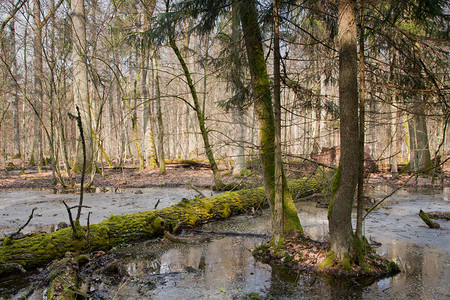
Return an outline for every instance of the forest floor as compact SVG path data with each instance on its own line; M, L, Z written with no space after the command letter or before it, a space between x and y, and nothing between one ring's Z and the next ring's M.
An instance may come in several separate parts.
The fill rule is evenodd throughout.
M151 167L141 170L131 164L127 164L123 167L105 168L95 175L92 186L99 188L138 188L161 187L187 187L192 183L195 187L210 188L215 184L212 172L206 163L195 161L167 161L167 173L162 173L156 168ZM25 174L20 174L20 170L16 169L5 171L4 166L0 166L0 190L17 189L36 189L51 188L62 189L61 184L54 185L51 169L43 168L42 172L38 173L36 168L26 168ZM450 165L443 167L444 172L436 178L433 185L432 176L420 177L408 175L403 175L394 180L391 174L385 172L373 173L368 176L368 184L425 188L450 186ZM239 177L231 176L231 172L224 163L219 166L225 184L233 182L244 183L249 187L263 185L262 176L259 170L251 170L251 175ZM294 167L288 168L288 178L293 179L308 175L315 169L309 164L295 164ZM80 183L80 174L72 174L74 182ZM69 184L67 174L63 171L63 179ZM89 182L89 174L86 174L85 182Z

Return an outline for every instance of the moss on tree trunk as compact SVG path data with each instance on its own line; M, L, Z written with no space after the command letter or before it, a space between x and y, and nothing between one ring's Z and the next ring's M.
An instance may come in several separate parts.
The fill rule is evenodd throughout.
M273 207L275 206L275 165L276 161L275 156L275 119L272 101L271 89L264 52L261 33L258 20L258 13L254 1L243 1L239 8L239 12L242 26L250 72L252 80L252 86L255 102L255 106L259 121L260 153L261 159L263 166L266 194ZM283 219L284 223L283 228L284 233L291 233L294 231L302 231L301 223L298 217L297 211L290 195L283 184L282 198L283 204ZM285 181L283 170L281 170L282 181Z
M18 270L10 266L21 266L26 269L42 266L53 260L64 257L66 252L82 253L90 251L107 250L115 246L126 244L133 241L161 236L164 230L170 227L169 224L177 228L191 228L210 220L219 219L224 219L232 215L244 213L253 209L267 206L264 188L258 188L225 193L217 196L201 199L195 198L189 200L185 199L173 206L158 210L122 215L114 215L98 224L91 224L88 231L86 227L78 226L76 236L70 227L51 233L36 233L18 240L5 239L0 249L0 276ZM321 188L321 183L314 179L301 179L288 183L292 194L298 197L303 197L316 192Z

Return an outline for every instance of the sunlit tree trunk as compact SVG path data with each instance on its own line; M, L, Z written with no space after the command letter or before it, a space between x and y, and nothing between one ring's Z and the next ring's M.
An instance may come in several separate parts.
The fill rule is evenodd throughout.
M40 5L40 0L33 0L33 23L34 37L33 41L34 59L34 86L33 109L33 126L34 136L31 160L30 164L37 163L39 170L43 159L42 138L42 130L40 120L42 117L43 95L43 87L42 83L43 75L43 64L42 53L43 49L42 40L42 29L40 17L41 12Z
M432 165L429 145L425 111L423 107L424 103L421 93L414 96L414 102L410 102L408 105L408 110L410 114L408 120L408 127L410 146L410 170L417 173L422 172L430 172L433 165Z
M239 176L246 173L245 150L244 145L245 141L244 114L242 107L232 107L232 113L234 129L234 141L235 145L233 148L234 164L232 174L236 176Z
M86 22L85 15L84 0L72 0L71 5L72 15L71 13L72 25L72 39L73 47L72 51L73 77L73 90L74 104L79 107L80 111L86 145L86 162L87 172L91 172L93 165L93 144L92 131L91 114L90 110L91 108L89 96L87 64L86 57L87 50L86 45ZM76 172L81 172L83 165L83 151L80 138L77 138L77 148L75 160L72 169Z
M274 90L273 94L274 104L275 134L275 189L274 204L272 210L272 242L277 248L283 246L284 242L284 234L283 229L284 225L283 218L283 165L281 149L281 87L280 62L279 27L278 0L273 0L273 36L274 58Z
M165 173L166 171L165 157L164 146L164 125L162 116L161 99L159 76L157 58L157 50L155 49L152 56L153 62L153 69L154 67L153 75L154 87L155 95L156 117L158 132L157 136L158 152L158 159L160 172Z
M238 176L246 173L245 150L245 135L244 112L243 103L233 103L232 108L232 116L234 125L233 134L233 141L234 145L233 150L233 156L234 164L232 172L233 175ZM234 5L232 9L231 31L232 39L234 43L231 50L232 52L231 56L232 62L231 66L233 90L234 94L242 93L242 81L244 76L240 60L241 59L239 54L241 42L240 22L239 19L238 5Z
M353 239L351 217L352 207L358 175L359 163L358 122L358 96L357 73L356 38L356 4L355 0L339 0L338 27L339 59L339 89L340 111L340 135L341 145L340 168L340 175L337 189L334 195L330 209L329 222L331 250L338 260L342 261L347 257L348 259Z
M14 157L18 158L22 158L21 147L20 129L19 118L19 107L18 86L16 81L18 72L17 68L16 47L15 21L15 18L12 18L9 24L10 38L10 48L11 68L11 72L14 77L11 81L12 85L11 94L12 109L13 127L13 153ZM14 2L11 2L12 7Z

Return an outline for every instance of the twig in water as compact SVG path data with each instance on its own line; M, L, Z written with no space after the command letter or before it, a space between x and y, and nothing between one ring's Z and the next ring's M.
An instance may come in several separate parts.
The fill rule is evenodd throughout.
M410 175L410 177L401 185L395 189L390 193L383 198L370 208L368 212L364 215L363 220L377 207L383 202L387 199L389 198L395 193L402 188L413 178L418 176L417 173L413 173L415 174ZM426 173L432 170L435 166L432 167L424 171L424 173ZM442 165L449 160L450 160L450 157L439 164Z
M156 210L158 205L159 205L160 201L160 199L158 199L154 207L155 211Z
M120 285L113 298L113 300L118 299L116 298L121 289L124 287L130 278L129 276L124 283Z

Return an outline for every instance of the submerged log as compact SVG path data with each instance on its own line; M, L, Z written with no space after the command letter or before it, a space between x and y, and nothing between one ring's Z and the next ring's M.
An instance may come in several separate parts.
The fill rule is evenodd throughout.
M123 245L141 239L146 239L161 236L165 230L172 226L178 229L185 228L192 228L202 223L215 219L224 219L232 215L244 213L254 209L266 207L268 204L265 198L264 188L248 189L234 192L227 192L223 194L203 199L184 199L177 204L163 209L123 215L114 215L98 224L89 225L89 230L84 226L77 226L76 234L73 233L72 228L67 228L51 233L36 233L17 240L8 239L0 248L0 276L11 272L15 269L10 267L12 263L21 265L24 269L29 269L44 265L55 259L63 258L66 252L82 253L92 251L107 250L118 245ZM304 197L319 191L322 183L315 179L300 179L289 183L292 194L298 197Z
M191 244L199 244L211 240L207 237L203 237L199 238L195 237L181 236L174 235L168 232L169 231L164 231L164 237L168 240L176 243Z
M435 229L439 229L440 227L441 226L437 223L431 220L429 217L424 211L420 210L419 215L421 218L430 228Z

